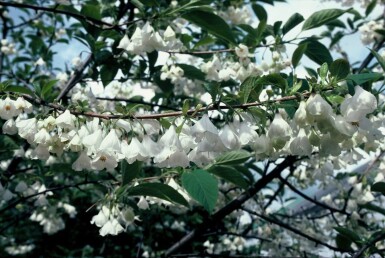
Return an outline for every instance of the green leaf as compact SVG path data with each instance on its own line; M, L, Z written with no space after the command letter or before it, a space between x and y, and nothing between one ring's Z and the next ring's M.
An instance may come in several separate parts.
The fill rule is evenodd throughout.
M320 78L324 80L327 76L328 72L328 65L327 63L323 63L321 67L320 68L319 72Z
M243 163L250 158L251 154L249 152L242 150L237 150L235 151L231 151L224 154L216 158L214 166L215 165L230 165L239 164Z
M282 31L283 35L284 35L299 24L303 21L304 21L304 17L300 14L298 13L294 13L286 22L283 26Z
M12 138L6 135L1 135L0 133L0 150L2 151L6 151L8 152L12 150L19 149L20 147Z
M176 190L170 186L167 185L162 183L143 183L128 189L126 193L129 196L148 196L155 197L171 202L183 205L184 206L188 207L189 205L185 198Z
M307 48L307 43L302 43L301 45L300 43L294 52L292 58L292 63L295 69L296 66L297 67L298 64L301 59Z
M382 67L383 71L385 71L385 60L375 51L371 49L370 50L372 54L377 60L381 67Z
M378 183L374 183L371 187L371 191L375 192L379 192L383 194L384 196L385 194L385 182L376 182Z
M184 72L184 77L191 79L202 80L200 81L205 81L206 74L204 73L199 69L194 66L185 64L177 64Z
M7 91L15 93L19 93L31 95L35 94L29 89L25 87L21 86L9 86L5 88L4 91Z
M259 78L259 77L254 76L250 76L244 80L240 86L240 91L243 95L243 103L247 103L249 99L250 94L252 90L255 90L257 98L258 98L262 90L262 86L260 83L258 86L257 82Z
M383 214L385 217L385 209L379 206L375 205L371 203L366 203L362 205L359 206L362 208L364 208L368 210L377 212Z
M373 82L379 80L383 75L380 73L364 73L360 74L352 74L346 77L346 80L350 80L354 82L356 85L360 85L365 83L368 82Z
M52 91L53 86L60 80L51 80L49 81L43 85L41 93L41 96L44 100L45 98L45 96L46 98L48 93L49 95Z
M352 241L346 237L340 234L337 234L335 239L337 247L343 250L350 250L351 248Z
M264 32L267 24L267 21L265 20L261 20L263 21L260 21L257 27L256 32L254 36L255 36L255 44L254 44L255 46L259 45L260 41L261 42L263 35Z
M104 87L106 87L115 77L118 71L118 67L114 62L110 64L106 64L101 67L100 74L101 79ZM109 60L111 60L110 58Z
M265 9L265 8L260 5L256 4L252 4L252 8L255 14L259 20L260 21L267 21L268 15Z
M274 87L278 87L280 88L282 92L284 92L288 85L286 80L279 74L269 74L262 77L258 80L258 84L262 84L264 86L271 85L274 89Z
M137 161L133 162L135 163L130 164L125 160L123 160L121 164L122 183L122 187L123 186L129 183L138 176L141 171L141 162Z
M187 172L182 174L182 184L190 196L199 203L210 213L212 212L214 208L217 201L218 195L218 183L217 179L204 170L199 169L191 172Z
M326 62L327 64L331 64L333 60L329 50L321 43L317 41L313 40L308 40L304 42L308 43L305 51L305 55L310 59L320 65L321 65Z
M365 11L365 15L368 16L374 9L377 3L377 0L372 0L367 6L367 7Z
M181 17L193 23L219 38L226 41L230 43L236 44L235 39L228 24L220 17L210 12L196 10L185 13Z
M346 11L339 9L325 9L320 11L313 13L310 17L306 19L305 23L303 24L302 31L307 30L321 26L337 18L346 12Z
M361 244L361 240L360 236L353 231L347 228L341 227L334 227L335 230L343 236L350 240L358 245L360 245Z
M346 78L349 75L350 71L350 66L349 62L345 59L338 59L334 61L333 61L329 69L331 75L339 81Z
M209 172L219 177L223 178L223 179L232 183L242 188L247 189L250 185L247 180L243 177L242 173L238 171L234 167L228 166L219 166L215 165L215 166L210 167L208 171Z

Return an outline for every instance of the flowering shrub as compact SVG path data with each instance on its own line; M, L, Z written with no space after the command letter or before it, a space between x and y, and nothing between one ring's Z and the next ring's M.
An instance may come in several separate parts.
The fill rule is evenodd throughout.
M0 145L0 209L1 219L0 256L94 256L191 257L244 255L297 256L358 256L384 253L384 224L385 164L383 160L385 124L383 100L385 60L382 50L385 41L384 17L374 18L377 8L384 8L383 1L359 1L362 7L346 9L342 6L355 6L353 1L343 1L338 8L319 10L305 18L299 13L292 14L288 19L271 23L266 6L284 4L273 0L259 1L163 0L107 1L103 0L67 1L30 1L0 1L0 17L3 29L0 58L0 114L2 130ZM352 54L344 50L343 41L355 36L361 37L356 49L368 47L367 56L357 63L348 61Z

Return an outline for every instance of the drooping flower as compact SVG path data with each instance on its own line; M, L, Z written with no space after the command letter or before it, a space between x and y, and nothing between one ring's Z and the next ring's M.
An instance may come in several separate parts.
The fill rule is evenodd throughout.
M70 113L70 112L68 109L56 118L56 125L59 127L67 129L73 129L75 126L76 117Z
M312 147L306 134L305 130L302 128L301 128L296 138L293 139L290 144L290 150L293 155L306 156L310 156L312 151Z
M271 142L273 147L277 149L282 149L290 138L292 134L292 130L290 126L282 117L279 113L277 113L274 118L274 119L270 125L268 131L267 135L269 138Z

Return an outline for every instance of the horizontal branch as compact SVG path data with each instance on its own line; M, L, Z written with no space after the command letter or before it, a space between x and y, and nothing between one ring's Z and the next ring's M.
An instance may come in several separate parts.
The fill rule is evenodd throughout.
M93 184L97 184L100 182L98 181L85 181L83 182L71 185L64 185L50 188L40 192L23 197L20 198L16 200L2 209L0 210L0 214L1 214L7 210L12 208L21 203L31 198L44 194L51 192L65 189L69 188L78 187L82 185Z
M75 115L81 115L91 117L95 117L108 120L113 119L158 119L168 117L176 117L184 115L182 111L171 112L165 113L152 114L142 115L123 115L103 114L92 112L81 112L73 110L70 110L71 113ZM221 109L223 110L234 109L246 109L250 107L260 106L277 102L283 102L298 99L298 96L287 96L279 98L273 100L269 100L258 102L254 102L236 105L228 105L210 106L204 107L197 109L192 109L186 112L186 115L194 115L197 113L199 113ZM31 96L26 94L21 94L25 99L31 102L36 105L41 105L52 108L56 110L64 111L67 109L59 104L49 103L40 99ZM305 98L310 96L310 93L305 93L301 96Z
M122 25L112 24L81 14L82 13L76 13L58 9L51 8L49 7L39 6L22 3L10 2L0 1L0 6L7 7L24 8L31 9L37 11L41 11L59 14L62 14L67 15L80 20L83 20L90 24L98 27L102 29L113 29L118 30L123 32L124 30L118 27Z

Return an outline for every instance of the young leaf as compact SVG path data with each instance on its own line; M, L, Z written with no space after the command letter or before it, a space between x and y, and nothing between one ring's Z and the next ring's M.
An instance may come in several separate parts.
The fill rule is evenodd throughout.
M277 74L269 74L262 77L258 80L258 84L262 84L264 86L270 85L274 87L279 87L283 93L287 87L287 82L280 74L276 73Z
M228 24L220 17L213 13L204 11L195 10L186 13L181 17L187 20L206 30L217 37L230 43L236 44L235 39Z
M122 186L126 185L127 184L137 177L141 171L141 162L137 161L131 164L128 164L126 160L123 160L121 164L122 182Z
M100 72L100 76L104 87L106 87L115 77L118 71L118 66L115 64L106 64L102 66Z
M323 63L321 67L320 68L319 72L320 78L324 80L327 76L328 70L328 65L327 63Z
M345 59L338 59L334 61L333 61L331 65L330 66L330 74L338 80L336 81L339 81L346 78L348 75L350 71L350 67L349 62Z
M325 9L314 13L307 19L303 25L302 30L303 31L318 27L323 25L337 18L346 12L346 11L338 9Z
M155 197L171 202L183 205L184 206L188 207L189 205L185 198L176 190L170 186L167 185L162 183L143 183L128 189L126 193L129 196L148 196Z
M282 31L283 35L284 35L299 24L303 21L304 21L304 17L300 14L296 13L294 13L286 22L283 26Z
M191 197L199 203L210 213L212 212L214 208L217 201L218 195L218 183L217 179L204 170L199 169L189 172L183 173L182 178L182 184L185 189Z
M216 166L209 167L211 168L207 171L219 177L223 178L223 179L232 183L240 187L245 189L249 187L249 183L248 182L239 171L233 167L229 166L220 166L214 165Z
M359 235L353 231L347 228L341 227L334 227L335 230L339 233L345 237L358 245L362 244L360 243L361 239Z
M292 63L295 69L296 66L297 67L298 64L301 59L307 48L307 43L302 43L301 45L300 43L294 52L292 58Z
M244 162L249 159L251 155L249 152L242 150L239 150L235 151L231 151L220 156L215 160L215 165L229 165L240 164Z

